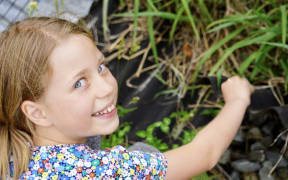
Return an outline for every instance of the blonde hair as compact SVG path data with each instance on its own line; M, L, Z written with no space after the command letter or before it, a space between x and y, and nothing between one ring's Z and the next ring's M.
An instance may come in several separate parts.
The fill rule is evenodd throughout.
M82 34L93 39L90 33L85 28L62 19L43 17L33 17L16 23L0 34L0 140L1 144L0 153L0 178L5 180L10 173L9 166L10 155L13 155L13 178L18 178L27 169L31 155L30 149L27 144L33 144L32 139L34 128L33 123L26 118L20 107L23 100L30 100L35 101L40 98L44 90L45 86L43 82L44 75L48 73L50 67L48 60L49 56L53 50L61 40L72 34Z

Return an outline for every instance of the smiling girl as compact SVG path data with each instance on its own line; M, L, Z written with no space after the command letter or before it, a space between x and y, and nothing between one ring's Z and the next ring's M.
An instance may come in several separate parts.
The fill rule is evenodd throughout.
M111 134L118 126L119 122L116 107L118 89L116 80L105 65L103 54L97 49L89 32L77 25L61 19L44 17L29 18L13 25L0 35L0 140L1 144L0 153L0 171L2 180L11 177L15 179L165 179L186 179L197 175L212 168L229 145L241 123L247 107L250 103L250 96L253 91L247 80L236 77L232 77L221 86L226 103L219 115L201 131L198 134L192 142L177 149L162 153L129 152L121 146L117 146L109 150L92 150L85 144L89 136Z

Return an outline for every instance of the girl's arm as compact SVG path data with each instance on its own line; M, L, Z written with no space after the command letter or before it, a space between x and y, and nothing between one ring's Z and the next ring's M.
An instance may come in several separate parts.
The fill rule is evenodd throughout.
M168 166L167 179L188 179L213 168L217 163L223 152L226 150L233 139L241 123L247 107L250 103L250 96L253 91L252 87L246 79L242 79L238 77L233 77L224 82L221 87L225 102L225 104L220 113L204 128L197 134L193 141L179 148L164 153L168 161Z

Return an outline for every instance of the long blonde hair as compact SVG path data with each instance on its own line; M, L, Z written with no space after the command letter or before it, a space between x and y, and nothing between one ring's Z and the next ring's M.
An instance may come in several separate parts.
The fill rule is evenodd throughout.
M4 180L10 175L9 164L10 156L13 155L13 178L18 178L27 169L31 153L28 144L33 145L32 139L34 128L33 123L26 118L20 107L21 103L25 100L30 100L35 101L41 97L45 87L43 80L44 75L48 73L50 67L48 60L50 54L60 41L69 35L74 34L82 34L92 39L91 34L84 28L80 26L64 20L56 18L40 17L33 17L16 23L0 34L0 140L1 144L0 153L0 177Z

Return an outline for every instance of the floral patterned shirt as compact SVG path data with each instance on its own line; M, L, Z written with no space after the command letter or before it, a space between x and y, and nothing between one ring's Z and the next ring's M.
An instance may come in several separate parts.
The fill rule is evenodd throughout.
M147 153L138 151L128 152L123 146L117 146L111 149L101 150L97 151L93 150L88 146L84 144L73 144L71 145L64 145L44 146L34 147L28 169L20 177L20 179L34 180L37 179L50 179L54 180L59 179L63 180L66 179L73 180L80 179L84 180L93 179L123 179L127 180L131 179L164 179L167 171L167 161L163 154L159 153Z

